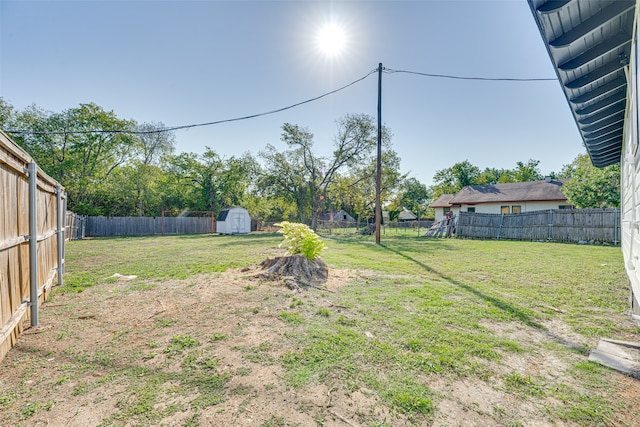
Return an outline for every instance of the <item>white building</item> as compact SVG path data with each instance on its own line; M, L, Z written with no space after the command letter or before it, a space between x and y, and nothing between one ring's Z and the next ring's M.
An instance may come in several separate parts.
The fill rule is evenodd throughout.
M216 232L220 234L248 234L251 230L251 219L247 210L241 207L233 207L222 210L219 214L216 221Z
M562 191L563 181L547 180L538 181L498 184L467 186L454 195L450 194L443 195L429 206L436 210L435 221L441 220L450 211L454 214L461 212L469 212L501 214L517 213L553 209L562 209L573 208L567 203L567 198Z
M621 162L621 210L622 248L626 272L631 284L632 308L636 314L640 314L640 175L639 124L640 120L638 94L639 85L638 68L639 51L638 40L639 33L638 24L640 0L607 0L601 1L575 0L550 1L546 0L528 0L530 6L575 121L594 166L604 167Z

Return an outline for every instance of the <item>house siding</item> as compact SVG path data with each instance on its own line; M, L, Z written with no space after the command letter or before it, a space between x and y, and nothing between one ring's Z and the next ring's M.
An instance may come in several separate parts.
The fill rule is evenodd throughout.
M440 208L435 208L435 221L437 221L441 220L445 217L444 208L438 207ZM460 210L458 206L454 206L449 209L451 210L452 214L457 216Z
M640 315L640 232L639 228L640 224L640 151L638 147L638 122L639 118L638 111L638 37L640 33L636 25L632 42L630 66L628 77L628 102L625 120L625 132L621 163L621 243L626 271L631 285L632 303L633 312ZM638 22L640 1L636 1L636 22Z
M523 202L507 202L485 203L470 205L472 204L461 204L460 211L467 212L469 207L475 207L475 213L483 213L500 214L502 206L521 206L521 212L528 212L552 209L559 209L559 206L568 204L566 201L537 201L527 202L521 201Z

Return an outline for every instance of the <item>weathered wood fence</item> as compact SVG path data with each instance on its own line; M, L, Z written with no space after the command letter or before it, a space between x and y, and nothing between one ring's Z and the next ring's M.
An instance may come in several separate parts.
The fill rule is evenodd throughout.
M115 217L91 216L87 217L84 235L92 237L133 236L158 235L197 234L215 233L215 220L211 217Z
M371 222L341 221L321 221L323 220L317 222L317 232L324 234L352 234L361 232L370 228L374 224ZM386 231L397 231L399 230L410 231L422 229L428 229L435 222L431 219L427 219L429 220L394 222L388 222L383 225L383 231L386 235Z
M69 240L82 240L85 236L86 226L88 218L89 217L81 215L68 211L67 210L66 217L66 238Z
M456 228L455 237L480 239L526 240L541 241L604 243L618 245L620 241L620 213L618 209L572 209L568 210L556 209L512 214L489 214L460 212Z
M64 267L64 244L65 236L64 217L66 197L58 183L39 169L32 158L0 130L0 361L15 344L24 327L24 322L29 320L32 326L38 326L38 304L46 299L55 279L61 284Z

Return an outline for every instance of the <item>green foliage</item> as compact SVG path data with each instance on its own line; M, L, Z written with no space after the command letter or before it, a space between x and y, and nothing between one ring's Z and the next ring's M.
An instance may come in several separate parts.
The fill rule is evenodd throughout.
M262 177L260 186L267 195L282 197L297 206L299 222L304 222L310 217L311 228L315 229L320 214L330 206L341 206L346 204L345 199L335 200L329 205L328 196L333 189L335 182L342 176L352 176L351 184L371 182L371 165L375 163L375 148L377 144L377 129L373 117L363 114L349 114L337 121L337 134L334 138L334 149L331 157L326 159L317 154L314 149L313 135L307 128L285 122L281 139L290 148L282 152L277 151L274 146L269 145L259 154L265 163L265 173ZM390 133L385 127L382 137L384 145L388 148L390 144ZM386 149L389 155L394 154L391 149ZM355 188L351 192L360 190Z
M286 245L288 252L292 255L300 254L304 255L307 259L311 260L317 257L325 247L325 244L314 231L305 224L284 221L275 225L283 228L279 231L284 234L285 239L279 246Z
M331 316L330 315L331 313L329 309L324 307L322 307L317 309L316 314L320 316L327 317L327 318Z
M404 180L399 193L389 208L391 210L400 212L404 208L405 208L422 218L426 218L429 212L428 207L428 202L431 198L431 193L427 186L416 179L416 178L411 177Z
M171 338L169 346L164 349L164 353L169 355L173 355L181 353L185 350L189 348L195 347L200 345L199 341L187 335L178 335Z
M261 427L283 427L287 426L287 424L284 418L280 416L275 415L271 415L271 417L263 422L260 426Z
M544 395L545 393L544 389L541 384L539 384L533 381L529 375L525 377L517 373L513 373L505 376L504 380L505 386L507 390L531 396Z
M302 324L304 320L303 319L299 314L291 312L281 312L278 316L280 319L290 324L294 325L298 325Z
M464 186L535 181L543 179L543 175L538 168L539 160L530 159L526 162L517 161L515 169L504 169L486 168L483 172L476 166L472 164L467 160L455 164L448 168L436 171L433 179L434 183L430 188L433 194L433 200L444 194L454 194L461 190Z
M448 168L436 171L436 172L433 178L434 185L431 187L434 194L434 198L436 198L443 194L454 194L464 187L470 185L475 185L480 174L480 169L476 166L472 165L468 160L457 163Z
M597 168L592 165L588 154L581 154L570 164L564 166L561 176L570 180L563 185L563 191L567 196L569 202L579 208L594 208L619 207L620 201L620 163L602 168Z

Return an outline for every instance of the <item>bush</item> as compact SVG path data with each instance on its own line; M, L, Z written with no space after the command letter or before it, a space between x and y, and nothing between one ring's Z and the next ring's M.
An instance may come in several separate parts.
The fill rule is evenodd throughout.
M279 245L281 246L286 245L289 253L292 255L301 254L310 260L316 258L325 247L325 244L314 231L310 229L307 225L299 223L293 223L286 221L274 225L281 227L283 228L279 231L284 234L285 240Z

